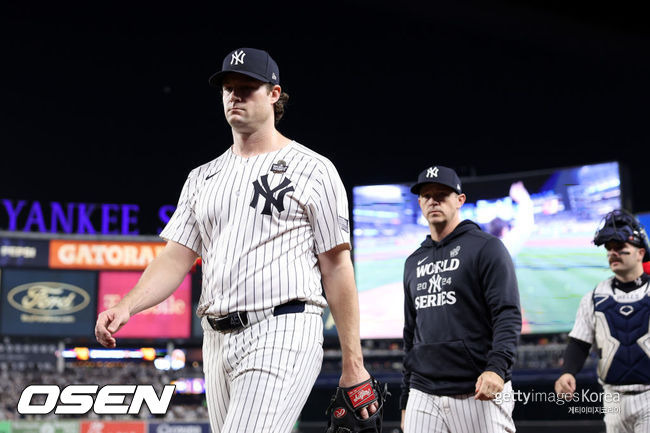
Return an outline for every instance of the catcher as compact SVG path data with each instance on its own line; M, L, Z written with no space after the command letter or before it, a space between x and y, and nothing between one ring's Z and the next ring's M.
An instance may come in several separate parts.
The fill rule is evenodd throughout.
M650 260L648 237L644 228L634 216L626 211L617 209L606 215L593 240L596 246L604 246L610 268L614 275L601 282L581 299L574 326L569 335L569 340L564 357L563 373L555 383L555 391L562 398L573 399L576 393L576 374L582 369L594 343L600 358L597 371L599 383L603 386L602 399L605 425L607 433L638 432L650 432L650 276L644 272L642 262Z

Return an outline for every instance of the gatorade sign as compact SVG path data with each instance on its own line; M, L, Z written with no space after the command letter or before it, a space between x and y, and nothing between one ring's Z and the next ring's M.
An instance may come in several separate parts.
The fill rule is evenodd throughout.
M49 264L51 268L66 269L120 270L144 270L149 263L160 253L165 246L165 242L128 242L51 240L50 245Z

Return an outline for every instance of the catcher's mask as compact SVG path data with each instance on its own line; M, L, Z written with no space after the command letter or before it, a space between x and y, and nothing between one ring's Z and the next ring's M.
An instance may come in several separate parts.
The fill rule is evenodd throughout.
M593 242L596 246L602 245L609 241L627 242L638 248L643 248L645 252L643 260L645 262L650 260L650 249L648 241L648 237L643 227L637 219L627 211L621 209L612 211L603 217L595 234Z

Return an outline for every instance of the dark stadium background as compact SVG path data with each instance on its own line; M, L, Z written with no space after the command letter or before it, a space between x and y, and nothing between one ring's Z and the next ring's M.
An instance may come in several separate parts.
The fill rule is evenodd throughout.
M624 205L636 212L650 211L650 200L646 188L650 60L647 12L626 1L599 5L588 2L490 1L393 2L357 0L343 3L253 3L89 2L83 3L7 2L0 13L2 40L0 76L0 198L68 202L137 203L150 210L175 202L188 170L221 154L232 140L215 91L207 86L207 77L218 69L225 54L235 47L249 46L267 49L279 63L283 87L292 97L279 131L331 158L347 186L408 181L432 162L455 167L462 176L476 176L616 160L624 166ZM528 386L548 389L548 380L532 377ZM320 402L312 402L316 414L321 412Z

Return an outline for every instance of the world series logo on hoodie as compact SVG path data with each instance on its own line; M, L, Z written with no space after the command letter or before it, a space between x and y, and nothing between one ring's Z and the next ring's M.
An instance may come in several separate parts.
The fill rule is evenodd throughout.
M456 293L452 290L443 290L445 286L451 285L452 280L452 276L443 276L439 274L454 271L460 267L460 261L457 257L423 264L420 264L416 269L416 276L418 280L416 287L416 291L426 290L428 294L416 296L414 300L416 310L447 305L452 305L456 303ZM419 280L424 278L424 282Z
M423 264L417 267L416 274L417 278L427 275L431 275L449 271L453 271L457 269L460 265L460 260L456 258L452 258Z

